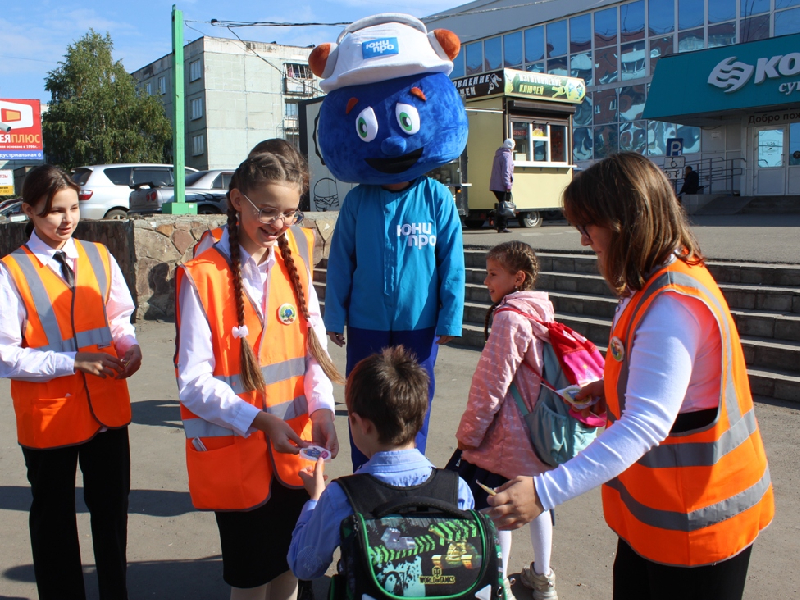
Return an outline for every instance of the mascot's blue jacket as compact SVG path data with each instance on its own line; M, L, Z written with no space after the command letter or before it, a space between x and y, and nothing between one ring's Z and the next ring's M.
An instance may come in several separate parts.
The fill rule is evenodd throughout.
M337 268L328 270L325 300L325 324L328 331L343 332L346 323L353 327L383 331L408 331L434 327L436 335L461 336L465 283L464 259L460 221L451 192L439 182L427 177L417 177L405 191L393 192L376 185L360 185L350 191L343 202L331 244L329 263Z

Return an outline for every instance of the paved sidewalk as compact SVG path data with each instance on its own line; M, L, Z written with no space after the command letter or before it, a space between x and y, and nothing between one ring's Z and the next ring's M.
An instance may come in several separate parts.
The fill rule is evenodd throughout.
M771 263L800 263L800 214L754 215L739 214L726 216L690 216L694 232L700 244L701 249L708 258L721 260ZM592 252L589 248L580 246L580 234L564 220L544 221L542 227L525 229L512 222L510 234L501 234L485 226L480 230L464 229L464 245L492 246L509 239L519 239L529 244L537 251L575 251Z
M222 583L218 535L213 514L194 511L189 500L172 360L174 324L146 322L137 326L145 363L130 385L134 401L131 431L132 457L132 487L129 523L129 587L131 599L220 600L228 598L228 588ZM800 498L797 493L800 469L795 458L800 454L800 411L788 405L759 403L756 411L764 434L777 501L776 522L758 539L753 553L746 594L747 600L800 598L800 580L795 562L800 550L797 533L800 528ZM595 490L557 509L553 562L561 600L611 600L611 572L616 540L603 521L599 493ZM17 445L8 379L0 382L0 513L0 600L36 598L28 535L27 514L30 498L21 451ZM469 386L480 353L471 349L444 347L440 353L437 368L437 393L433 409L428 457L442 467L454 450L454 432L465 404ZM78 491L78 517L89 600L98 599L88 516ZM330 465L329 474L335 477L349 472L349 453L344 406L340 404L337 428L343 448L339 458ZM527 527L515 533L511 569L515 574L533 556ZM317 599L324 600L326 579L316 582ZM343 369L345 352L337 348L332 353L337 364ZM523 589L516 586L520 600L530 598ZM337 400L342 401L342 388L336 388Z

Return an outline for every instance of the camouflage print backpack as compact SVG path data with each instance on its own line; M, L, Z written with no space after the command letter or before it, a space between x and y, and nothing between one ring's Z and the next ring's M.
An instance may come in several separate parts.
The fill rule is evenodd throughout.
M357 474L336 480L347 496L355 513L341 522L340 529L342 544L338 572L331 582L329 600L373 600L407 598L432 598L444 600L503 600L501 553L496 530L490 518L473 510L458 510L458 476L453 472L435 469L424 484L408 487L397 487L386 484L368 474Z

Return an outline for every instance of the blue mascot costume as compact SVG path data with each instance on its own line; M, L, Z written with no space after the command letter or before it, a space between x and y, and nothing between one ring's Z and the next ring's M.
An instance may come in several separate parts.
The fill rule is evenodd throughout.
M467 118L462 101L448 77L461 45L454 33L442 29L428 33L422 21L405 14L380 14L354 22L343 31L336 43L316 46L309 60L312 71L323 79L320 87L328 93L321 105L317 137L325 164L339 180L361 184L350 191L343 202L331 244L325 296L325 324L333 343L344 345L344 329L347 324L347 375L361 359L387 346L400 344L414 351L430 377L428 412L416 446L425 453L431 402L435 387L433 369L439 344L461 335L465 280L461 227L452 192L425 173L460 156L467 142ZM368 459L352 444L354 471Z

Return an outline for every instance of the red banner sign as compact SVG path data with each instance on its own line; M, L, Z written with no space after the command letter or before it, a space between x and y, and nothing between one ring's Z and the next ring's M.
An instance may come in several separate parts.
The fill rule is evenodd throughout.
M41 160L43 156L42 130L41 123L40 100L0 99L0 160Z

